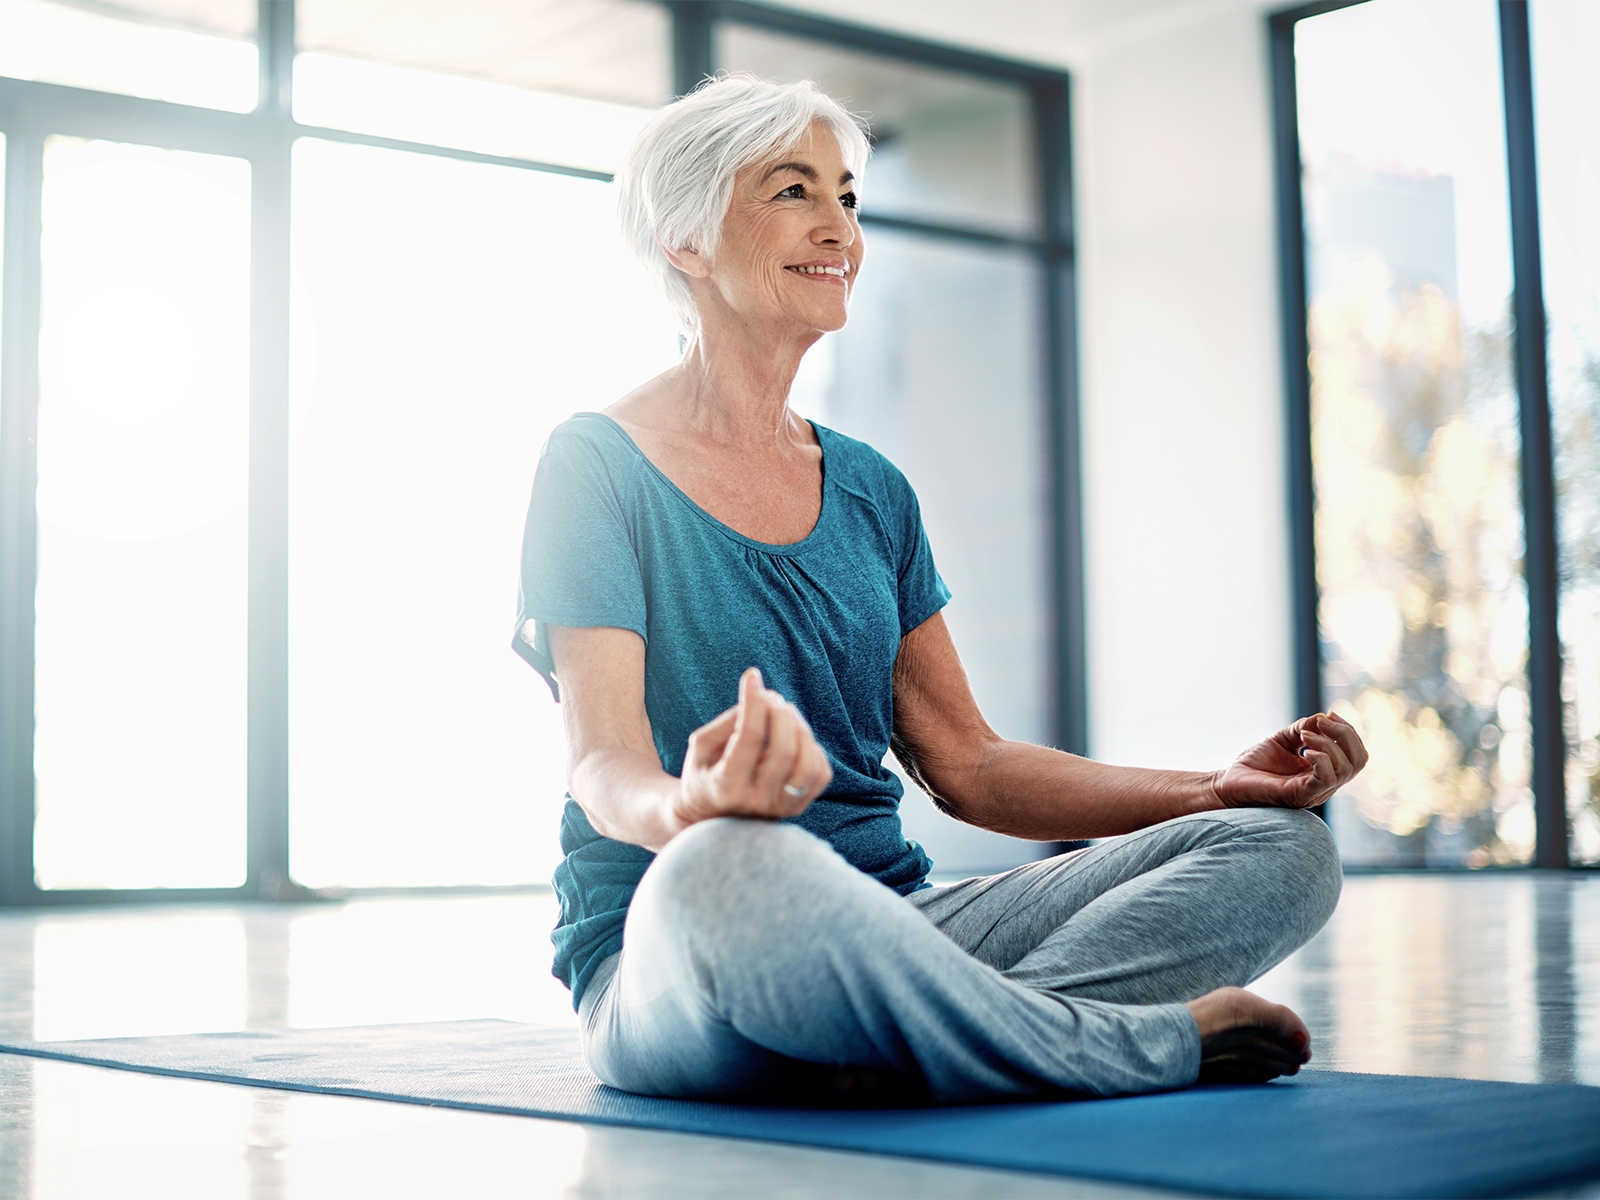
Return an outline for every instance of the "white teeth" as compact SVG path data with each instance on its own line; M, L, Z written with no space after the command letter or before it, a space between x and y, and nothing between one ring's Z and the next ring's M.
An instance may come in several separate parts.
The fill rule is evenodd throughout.
M827 266L797 266L790 269L807 274L826 274L833 275L843 278L847 273L847 268Z

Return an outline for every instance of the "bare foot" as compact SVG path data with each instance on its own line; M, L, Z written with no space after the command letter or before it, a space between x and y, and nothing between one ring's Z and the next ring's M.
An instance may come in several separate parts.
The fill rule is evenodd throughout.
M1273 1003L1239 987L1220 988L1186 1004L1198 1024L1201 1040L1200 1083L1262 1083L1281 1075L1294 1075L1311 1057L1309 1032L1301 1019L1289 1008Z

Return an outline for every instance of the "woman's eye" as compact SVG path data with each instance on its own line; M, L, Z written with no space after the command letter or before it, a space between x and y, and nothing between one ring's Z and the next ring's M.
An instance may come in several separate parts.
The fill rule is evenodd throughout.
M840 197L840 201L843 206L850 209L857 209L859 205L857 194L852 191L846 193Z
M779 194L779 198L790 198L801 199L805 198L805 185L801 183L796 183L784 189Z

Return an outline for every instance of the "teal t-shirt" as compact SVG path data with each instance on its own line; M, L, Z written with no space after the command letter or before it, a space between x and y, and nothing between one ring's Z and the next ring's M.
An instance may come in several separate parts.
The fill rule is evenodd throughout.
M680 773L689 734L735 703L740 674L754 664L768 685L797 705L832 763L832 784L793 823L830 843L848 862L904 895L923 886L932 864L919 846L904 837L898 813L902 784L883 764L892 731L892 672L902 638L944 606L950 595L935 567L914 491L893 464L865 444L817 425L824 475L821 513L810 535L790 545L771 545L742 536L707 513L657 469L618 424L602 414L582 413L555 429L538 465L525 532L515 647L561 697L548 646L548 626L617 627L634 631L645 640L645 703L661 765L672 776ZM641 847L601 837L569 796L560 828L564 860L553 876L562 914L554 933L554 974L572 989L575 1007L595 967L621 948L627 907L654 854Z

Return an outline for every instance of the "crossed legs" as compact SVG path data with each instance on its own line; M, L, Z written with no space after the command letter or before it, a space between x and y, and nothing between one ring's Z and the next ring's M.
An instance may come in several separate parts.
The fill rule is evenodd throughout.
M1221 986L1247 984L1308 939L1330 916L1340 888L1337 857L1324 825L1310 814L1274 809L1240 809L1181 818L1071 854L902 898L844 862L828 845L789 824L727 818L701 823L673 839L647 872L629 910L624 950L600 968L584 996L581 1014L587 1056L596 1074L615 1087L657 1095L730 1096L768 1089L795 1060L885 1068L922 1078L936 1100L951 1101L1067 1090L1107 1094L1155 1090L1192 1084L1201 1062L1198 1027L1183 1003Z

